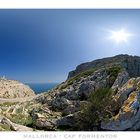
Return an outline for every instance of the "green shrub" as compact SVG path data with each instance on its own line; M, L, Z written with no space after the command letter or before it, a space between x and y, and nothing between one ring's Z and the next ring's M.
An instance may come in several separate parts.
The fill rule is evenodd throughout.
M5 103L1 103L0 106L6 106L7 107L12 106L18 104L18 102L3 102Z
M93 130L94 125L95 126L99 127L101 120L105 120L111 117L112 115L110 110L111 108L111 98L112 92L110 88L108 87L106 88L101 88L97 90L94 92L92 92L86 103L82 104L81 107L81 113L79 117L80 118L76 125L79 125L76 127L80 130Z
M30 125L33 123L32 117L28 116L26 116L23 114L11 114L11 118L9 118L12 122L23 125L27 125L25 126Z
M112 86L116 79L118 75L118 74L121 70L122 69L121 66L115 66L107 69L107 73L109 76L109 86Z
M92 67L91 69L84 71L71 78L66 81L68 83L64 86L65 88L69 85L72 85L74 81L77 81L81 79L81 77L87 77L95 72L96 69L95 68L93 69Z
M121 66L115 66L113 67L109 67L111 68L107 69L108 74L112 76L112 75L117 76L118 72L121 70Z
M11 131L11 129L9 125L5 124L0 124L0 131Z
M67 80L65 84L64 82L60 89L63 89L70 85L71 85L75 82L73 81L78 81L82 78L80 77L84 77L84 78L89 76L95 72L96 69L97 71L97 68L92 68L88 70L82 72ZM111 87L114 82L118 74L121 70L122 69L121 66L113 66L115 67L106 68L107 73L109 76L109 84Z
M95 106L100 106L104 99L105 100L107 98L109 98L111 94L112 93L110 88L108 87L104 88L100 88L90 94L89 99L88 99L90 103L91 103Z

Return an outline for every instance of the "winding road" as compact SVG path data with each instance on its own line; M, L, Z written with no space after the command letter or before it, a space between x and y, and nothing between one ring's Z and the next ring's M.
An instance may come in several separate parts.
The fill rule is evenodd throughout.
M12 98L8 99L4 98L0 98L0 104L3 103L8 102L15 103L13 102L18 102L22 103L20 102L30 101L38 96L39 95L35 95L35 96L26 97L20 98Z

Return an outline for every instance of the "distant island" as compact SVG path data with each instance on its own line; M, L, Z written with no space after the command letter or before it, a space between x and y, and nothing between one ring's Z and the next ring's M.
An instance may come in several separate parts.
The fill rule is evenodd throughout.
M56 86L52 89L46 92L36 95L33 90L31 90L29 86L23 84L17 81L0 78L0 131L37 131L39 130L46 131L106 131L110 130L117 131L129 131L140 130L140 56L132 56L125 54L115 56L96 60L78 65L75 70L69 72L68 77L66 81Z

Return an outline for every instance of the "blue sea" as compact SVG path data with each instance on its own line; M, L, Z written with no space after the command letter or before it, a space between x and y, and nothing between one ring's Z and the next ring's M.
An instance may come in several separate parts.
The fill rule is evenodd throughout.
M55 87L55 86L59 84L60 83L26 83L26 85L29 85L32 90L37 94L44 92L46 92L51 89Z

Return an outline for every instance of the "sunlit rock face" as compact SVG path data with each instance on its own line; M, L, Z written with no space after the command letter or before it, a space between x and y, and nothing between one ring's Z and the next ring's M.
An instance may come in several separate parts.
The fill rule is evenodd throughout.
M136 130L140 129L140 79L139 77L137 78L133 78L127 81L127 83L122 86L116 95L115 98L120 100L121 106L118 113L109 120L105 122L103 121L101 125L102 128L108 130Z
M70 72L69 71L68 79L80 73L81 72L82 72L89 69L94 68L98 69L98 68L111 66L120 64L123 68L125 68L131 77L135 77L140 76L140 57L136 56L124 55L116 55L118 56L111 57L100 59L95 60L90 62L84 63L77 66L76 69Z
M30 87L19 82L14 80L10 80L3 78L1 78L0 81L0 98L14 98L25 97L34 96L35 94L33 90L31 89L30 88Z

